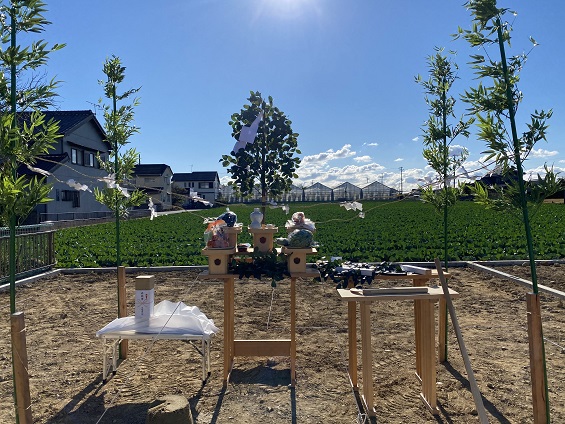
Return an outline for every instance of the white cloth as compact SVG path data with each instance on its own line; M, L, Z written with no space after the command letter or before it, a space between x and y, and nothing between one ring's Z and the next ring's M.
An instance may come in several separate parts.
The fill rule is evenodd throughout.
M232 151L236 153L241 149L244 149L247 143L254 143L258 130L259 124L263 116L262 111L255 119L249 127L245 126L241 129L238 141L234 146Z
M154 306L154 314L150 317L149 321L136 322L135 317L131 316L122 318L117 318L96 333L97 338L107 335L126 332L144 334L189 334L210 336L218 331L212 320L207 318L196 306L188 306L182 302L172 302L165 300Z

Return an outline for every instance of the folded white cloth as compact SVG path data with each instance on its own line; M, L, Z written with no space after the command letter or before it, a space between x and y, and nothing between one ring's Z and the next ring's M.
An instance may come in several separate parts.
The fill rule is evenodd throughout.
M144 334L189 334L210 336L218 331L212 320L207 318L196 306L188 306L182 302L173 302L165 300L154 306L154 314L146 321L138 321L132 316L116 319L97 332L95 336L100 337L106 334L122 332L130 332Z

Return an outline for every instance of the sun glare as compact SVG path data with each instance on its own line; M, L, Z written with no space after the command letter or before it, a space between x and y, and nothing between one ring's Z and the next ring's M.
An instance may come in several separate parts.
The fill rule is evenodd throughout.
M277 15L282 18L300 17L309 12L316 1L317 0L266 0L267 5L273 15Z

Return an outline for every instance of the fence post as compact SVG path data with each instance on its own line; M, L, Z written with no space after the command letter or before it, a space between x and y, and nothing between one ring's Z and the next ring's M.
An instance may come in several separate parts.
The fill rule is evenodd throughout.
M55 260L54 241L54 236L55 232L54 231L50 231L49 233L48 231L48 264L51 265L55 264Z
M11 315L11 329L12 351L12 357L14 374L15 396L17 421L21 424L32 424L31 398L29 388L28 360L27 356L26 341L25 318L23 312L17 312Z

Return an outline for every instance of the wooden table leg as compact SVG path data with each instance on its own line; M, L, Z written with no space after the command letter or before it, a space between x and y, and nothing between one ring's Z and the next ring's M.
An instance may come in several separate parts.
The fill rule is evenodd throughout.
M367 414L372 417L376 415L374 407L373 392L372 362L371 333L370 306L370 302L360 302L361 331L362 351L362 367L363 389L363 397L367 410Z
M443 363L447 361L447 305L445 300L443 297L439 300L438 313L438 354L439 362Z
M348 368L351 384L354 390L358 390L357 361L357 354L356 309L356 302L352 301L353 302L348 302Z
M416 361L416 375L421 381L422 369L422 337L419 322L421 319L420 301L414 301L414 317L415 339ZM415 278L413 281L413 287L425 286L429 280L426 278Z
M296 294L296 278L291 278L290 293L290 309L291 318L290 316L291 338L290 356L291 374L291 387L295 387L296 383L296 330L295 332L296 324L296 300L295 302Z
M421 381L422 385L421 398L433 414L438 414L436 390L436 367L435 344L435 328L434 301L430 300L419 300L420 318L418 325L420 327L422 355L421 358Z
M234 278L226 278L224 281L224 367L223 378L224 386L227 385L233 364L233 356L234 348L233 350L234 332Z

